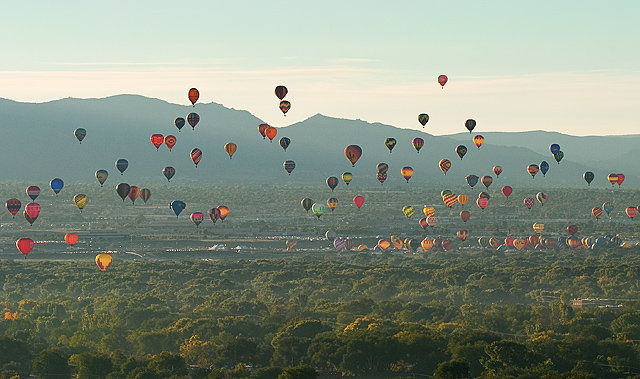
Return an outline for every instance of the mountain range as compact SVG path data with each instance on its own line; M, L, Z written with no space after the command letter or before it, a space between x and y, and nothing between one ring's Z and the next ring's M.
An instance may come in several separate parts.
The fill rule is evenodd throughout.
M407 185L399 170L405 166L414 167L414 175L408 185L433 185L439 188L465 184L464 177L470 174L494 176L496 185L563 187L587 186L581 175L586 171L594 171L593 187L611 186L605 177L612 172L626 174L626 186L640 184L633 158L640 147L640 135L579 137L552 132L538 131L511 133L485 132L481 130L444 136L427 134L428 126L422 130L404 129L378 123L334 118L318 114L298 123L280 128L272 143L260 135L257 128L263 121L246 111L230 109L216 103L197 104L193 107L135 95L118 95L99 99L81 99L67 98L44 103L23 103L0 98L0 146L3 156L0 166L0 180L17 180L48 181L56 177L72 181L93 181L95 170L106 169L109 173L108 184L165 181L162 170L165 166L173 166L177 173L171 181L184 184L323 184L328 176L340 177L345 170L354 173L353 185L376 185L376 164L384 162L390 166L385 186ZM176 135L177 142L171 153L165 145L156 150L149 137L155 133ZM345 146L357 143L363 150L362 158L353 167L344 156ZM178 117L186 118L190 112L199 113L200 121L193 130L187 123L179 133L173 122ZM545 159L551 166L545 177L539 172L533 180L526 169L529 164L539 164ZM548 149L551 143L559 143L566 157L558 165ZM202 149L202 159L196 168L188 153L194 148ZM122 176L115 168L115 161L121 158L128 159L129 166ZM237 143L237 151L231 160L222 147L228 142ZM437 163L444 158L451 160L451 168L445 176ZM424 138L425 145L418 154L410 142L417 137ZM295 160L296 167L290 176L282 167L285 160ZM86 137L80 144L73 134L76 128L86 128ZM485 136L485 143L478 150L472 140L477 133ZM454 149L462 143L469 149L461 161ZM285 152L277 141L284 136L291 138L291 144ZM383 141L391 137L398 141L391 154ZM503 166L503 172L497 180L491 168L496 165Z

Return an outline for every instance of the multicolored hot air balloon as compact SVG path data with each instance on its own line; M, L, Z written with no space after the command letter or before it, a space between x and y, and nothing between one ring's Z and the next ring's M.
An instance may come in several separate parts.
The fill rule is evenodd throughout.
M282 85L277 85L274 92L277 97L279 100L283 100L286 95L287 95L288 91L286 87Z
M266 138L266 134L265 132L268 127L271 127L267 124L265 123L258 125L258 130L259 132L263 137L264 140Z
M629 217L633 219L635 217L638 212L638 208L636 207L627 207L625 211L628 216Z
M296 166L294 161L292 160L288 160L283 163L283 165L284 169L288 172L289 176L295 167Z
M19 238L16 242L16 246L20 253L23 254L25 259L26 259L27 254L29 254L32 250L35 245L35 243L32 239L28 238Z
M99 182L101 186L102 187L104 183L107 179L108 177L108 173L106 170L100 169L95 172L95 176L96 178Z
M215 224L216 222L220 217L220 212L219 208L215 207L214 208L210 208L207 212L208 216L213 223Z
M279 143L280 145L284 150L286 153L286 149L289 147L291 140L287 137L282 137L281 139L280 137Z
M202 152L199 148L195 148L190 151L190 156L196 167L197 169L198 164L201 160L202 156Z
M423 206L423 213L424 213L426 217L433 216L435 213L435 209L434 207L428 206L424 205L426 206Z
M353 198L353 200L354 204L358 207L356 208L361 208L361 207L364 203L365 200L363 196L358 195Z
M473 139L474 144L476 145L479 150L482 145L483 145L485 139L484 138L482 135L476 135Z
M526 207L530 210L534 204L535 203L535 199L528 197L526 198L525 198L523 202L524 202L525 207Z
M423 127L428 123L429 119L429 115L425 113L423 113L418 115L418 120L419 122Z
M488 189L491 184L492 184L493 180L492 176L486 175L481 178L481 183Z
M439 161L439 166L440 168L446 176L447 171L449 170L451 166L451 162L447 159L443 159Z
M589 171L588 171L583 174L584 181L585 180L588 184L589 187L590 185L590 184L593 180L595 178L595 174L593 172Z
M614 208L613 204L610 202L606 202L604 203L603 204L602 209L609 215Z
M177 141L176 137L172 135L168 135L164 137L164 142L165 144L168 148L170 152L175 145Z
M421 138L415 138L412 141L412 145L416 150L418 154L421 148L422 148L424 144L424 140Z
M483 210L487 207L489 199L484 197L479 197L476 201L477 205Z
M184 118L180 117L179 117L174 120L174 124L179 131L180 133L181 131L181 130L184 126L186 121L185 120Z
M148 201L151 195L151 191L149 189L145 188L143 188L140 192L140 197L143 201L145 203Z
M539 222L537 222L533 224L533 228L534 230L537 234L541 234L544 229L544 224Z
M469 130L470 135L471 133L476 126L476 121L472 119L468 119L467 121L466 119L465 126L467 130Z
M469 235L469 233L468 231L464 229L461 229L457 231L457 238L463 241L467 239Z
M331 210L332 211L337 207L338 203L338 199L334 197L332 197L327 200L327 205Z
M198 228L204 219L204 214L200 212L195 212L190 215L190 219Z
M315 203L312 199L308 198L304 198L301 202L301 204L306 211L308 212L311 208L314 203Z
M158 151L160 146L164 143L164 136L161 134L157 134L157 133L151 135L150 140L153 145L157 150Z
M124 172L128 167L128 161L125 159L118 159L115 164L115 165L119 172L121 172L121 174L122 176Z
M358 161L362 154L362 149L357 145L350 145L345 148L344 153L346 157L350 162L352 165L352 167L354 167L356 162Z
M409 218L414 214L414 210L415 211L413 206L404 206L402 209L403 214L408 218Z
M112 263L112 259L111 254L102 253L97 255L96 254L95 261L96 264L102 272L106 271L111 264Z
M75 204L80 210L82 212L83 209L86 205L88 201L88 199L87 195L83 194L77 194L73 197L73 201Z
M228 207L224 206L220 206L218 207L217 207L220 213L220 218L223 223L224 221L224 219L228 216L230 211Z
M312 206L312 210L315 216L317 216L318 220L324 213L325 209L325 205L316 203L315 202Z
M59 178L54 178L49 183L51 188L57 196L64 186L64 182Z
M468 185L472 188L476 185L479 179L478 176L472 174L467 176L466 175L465 179Z
M20 200L13 198L6 201L5 206L9 212L10 213L12 214L13 218L15 218L15 216L19 211L21 208L21 204Z
M385 145L389 150L390 154L391 153L397 142L395 138L387 138L385 141Z
M527 170L532 177L533 178L535 178L535 176L538 172L539 170L539 166L536 164L532 164L527 167Z
M595 207L593 208L592 209L592 213L596 219L600 219L598 218L602 215L603 211L602 207Z
M237 149L237 145L235 143L231 142L230 142L224 145L224 147L225 153L226 151L230 158L231 160L234 153L235 153Z
M564 155L565 154L561 151L558 151L558 153L554 154L554 158L558 164L559 164L562 159L563 159Z
M547 195L546 194L542 192L538 192L536 196L536 198L541 204L543 206L547 199Z
M443 201L447 207L452 208L457 202L457 195L456 195L452 193L448 193L442 196L443 200Z
M37 186L28 186L26 189L26 193L30 199L31 198L33 202L39 196L40 192L40 188Z
M557 154L560 150L560 145L555 143L550 145L550 150L552 154L553 155Z
M175 170L173 167L167 166L162 171L163 175L167 178L168 182L170 182L170 180L175 174Z
M467 152L467 150L466 146L462 145L458 145L455 150L457 154L460 157L461 161L466 154Z
M129 184L127 183L119 183L115 188L117 193L121 198L124 202L126 197L128 196L131 188Z
M269 138L271 143L276 136L277 134L277 130L275 127L269 126L265 129L265 134L267 138Z
M438 83L441 85L442 89L447 82L448 80L448 77L445 75L439 75L438 78Z
M199 91L195 88L191 88L188 92L188 98L190 102L191 102L193 107L195 107L195 104L199 98Z
M81 143L86 135L86 130L83 128L78 128L74 130L74 134L77 139L81 145Z
M494 166L493 169L493 171L496 176L497 179L502 172L503 170L504 169L500 166Z
M193 112L187 115L187 121L192 128L192 130L195 130L196 125L199 123L200 119L199 115L197 113Z
M342 179L345 183L348 186L350 182L351 182L353 178L353 174L349 172L344 172L341 177L342 177Z
M282 100L279 105L279 107L285 117L286 117L286 113L290 110L291 106L291 104L290 102L286 100Z
M404 178L406 179L407 183L412 176L414 171L412 167L406 166L401 169L401 173Z
M329 177L326 179L326 183L328 186L332 191L336 188L339 183L339 179L336 177Z

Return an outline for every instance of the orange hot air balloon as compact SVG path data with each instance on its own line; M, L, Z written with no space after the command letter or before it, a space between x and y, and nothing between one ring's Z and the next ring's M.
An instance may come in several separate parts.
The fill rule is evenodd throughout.
M164 137L164 143L168 148L170 152L173 147L174 147L177 141L176 137L172 135L168 135Z
M467 239L469 235L469 233L468 231L464 229L461 229L457 231L457 237L461 240L463 241Z
M195 104L199 98L199 91L195 88L191 88L188 93L188 97L193 106L194 108L195 106Z
M421 245L422 247L425 251L429 251L433 246L433 241L429 238L427 237L421 241Z
M457 199L460 204L464 206L468 201L468 196L463 194L459 195L458 195Z
M446 194L442 197L445 204L446 205L450 208L452 208L455 204L457 201L457 197L456 195L452 193L447 193L449 194Z
M535 176L538 172L539 170L539 166L536 164L532 164L527 167L527 170L532 177L533 178L535 178Z
M475 144L478 148L479 150L482 145L483 145L484 141L484 137L481 135L476 135L473 139L473 140Z
M102 254L98 254L95 258L95 261L100 270L104 272L111 265L112 259L111 255L110 254L100 253Z
M406 179L407 183L412 176L414 171L412 168L407 166L402 168L401 171L402 176Z
M344 153L346 157L350 162L352 165L352 167L354 167L356 162L358 161L362 154L362 149L357 145L350 145L345 148Z
M16 241L16 246L19 251L23 254L25 259L26 259L27 254L33 249L35 243L32 239L28 238L21 238Z
M237 147L235 143L230 142L224 145L224 150L226 151L230 158L231 159L233 154L236 152Z
M464 221L462 222L467 222L470 217L470 212L465 210L460 212L460 218Z
M443 159L439 162L439 166L440 168L446 176L447 171L449 170L451 166L451 162L447 159Z
M439 76L438 77L438 82L441 86L442 89L447 82L448 80L448 77L445 75L441 75Z
M65 241L70 245L75 245L77 242L79 238L77 234L75 233L69 233L64 236Z
M493 171L496 176L496 179L501 174L503 170L501 166L494 166L493 169Z
M161 134L152 134L150 138L151 142L154 146L158 150L161 145L163 144L164 140L164 136Z
M268 126L265 130L265 135L270 139L271 143L276 136L277 134L277 129L274 127Z
M618 175L614 173L612 173L608 175L608 179L612 186L616 184L618 179Z
M380 249L384 250L388 249L391 245L391 242L385 239L380 239L377 244L380 248Z
M135 204L135 200L137 199L140 194L140 188L136 186L130 186L130 190L128 194L128 196L132 202L133 203Z

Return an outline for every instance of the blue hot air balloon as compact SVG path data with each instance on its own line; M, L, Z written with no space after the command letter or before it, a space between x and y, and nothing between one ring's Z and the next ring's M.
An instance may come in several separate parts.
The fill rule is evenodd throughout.
M183 202L179 200L174 200L176 201L172 201L169 205L171 210L172 209L173 210L177 218L181 212L186 208L186 204Z
M59 178L55 178L50 181L50 186L56 195L61 191L64 186L64 181Z
M544 161L543 160L540 164L539 168L541 173L545 176L549 169L549 165L548 162Z
M123 174L123 172L127 169L128 165L128 161L125 159L118 159L115 165L119 172L120 170L121 174L122 176Z
M557 154L560 150L560 145L555 143L551 145L550 146L550 150L553 155Z

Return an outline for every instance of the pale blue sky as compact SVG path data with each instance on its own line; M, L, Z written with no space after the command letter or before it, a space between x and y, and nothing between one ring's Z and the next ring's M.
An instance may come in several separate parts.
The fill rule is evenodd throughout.
M330 116L386 123L405 128L421 129L416 116L424 111L432 117L425 130L436 135L464 131L464 120L474 117L478 122L477 131L544 129L579 135L640 133L636 113L640 100L640 1L447 1L303 1L281 2L253 1L85 1L36 1L3 3L3 21L0 25L3 49L0 59L0 96L21 101L39 102L66 97L102 97L120 93L133 93L187 105L186 91L194 86L200 89L202 102L216 102L238 109L245 109L275 126L284 126L320 113ZM277 84L287 85L292 108L284 119L272 90ZM449 75L449 83L442 90L436 81L439 74Z

